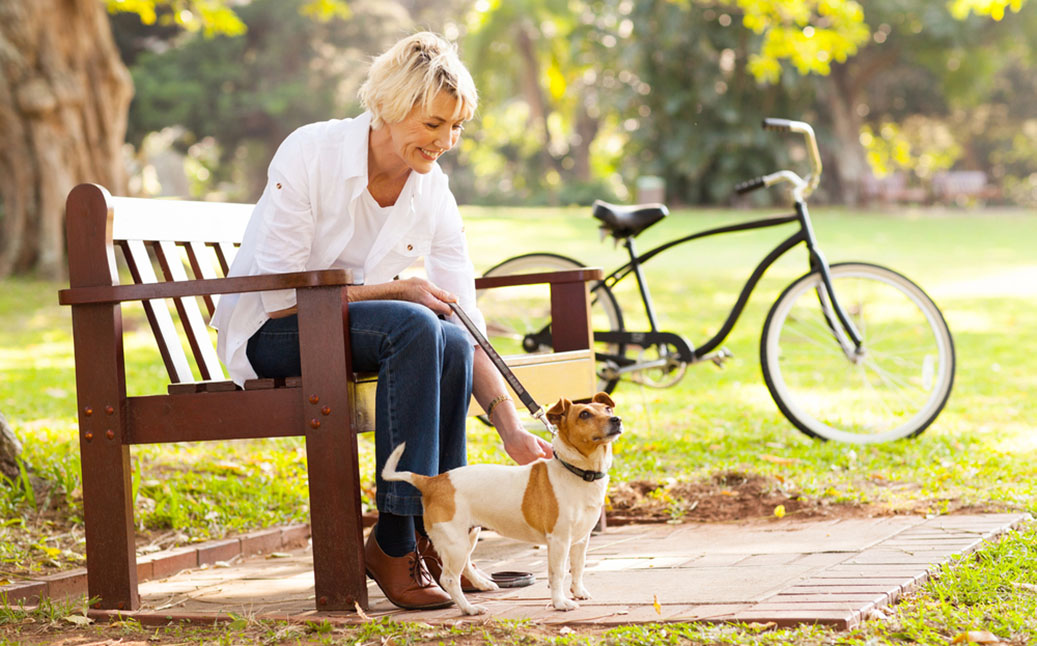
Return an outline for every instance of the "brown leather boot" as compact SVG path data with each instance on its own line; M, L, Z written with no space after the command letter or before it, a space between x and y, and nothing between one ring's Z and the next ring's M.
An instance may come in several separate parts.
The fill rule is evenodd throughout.
M432 543L428 538L416 533L416 550L423 558L426 566L428 570L438 584L442 573L442 563ZM461 579L462 592L469 593L480 592L481 590L473 585L469 579L462 574ZM473 568L484 577L489 580L492 577L478 568L473 564Z
M379 546L375 537L375 530L373 527L365 545L365 562L367 575L374 579L387 598L394 604L404 609L433 609L447 607L453 603L451 597L433 579L425 565L421 556L417 551L402 557L389 557Z

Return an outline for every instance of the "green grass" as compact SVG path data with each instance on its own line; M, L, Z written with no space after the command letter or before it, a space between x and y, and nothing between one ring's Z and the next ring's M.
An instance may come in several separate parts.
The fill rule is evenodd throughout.
M720 371L709 365L693 366L679 385L661 391L623 383L614 395L628 431L616 445L615 483L646 479L663 483L702 480L727 470L762 474L786 490L822 500L874 505L876 509L939 514L968 507L1035 512L1037 487L1032 476L1036 450L1037 382L1028 342L1037 325L1037 264L1031 252L1037 239L1037 218L1018 212L910 212L896 216L882 212L820 210L814 214L817 232L829 261L864 260L889 265L920 283L942 308L955 337L958 356L957 382L946 410L928 431L916 439L878 446L858 447L812 441L789 426L771 401L760 376L757 348L763 317L780 290L807 268L801 248L790 253L766 275L726 345L736 356ZM13 278L0 285L0 407L23 443L25 463L50 486L33 488L28 479L0 486L0 579L81 564L83 544L70 312L56 304L58 284ZM133 448L135 507L140 530L158 545L206 539L279 523L307 521L305 454L298 439ZM941 643L973 625L1008 638L1017 632L1037 638L1032 622L1034 591L999 576L1032 586L1037 560L1023 539L1034 540L1033 529L1002 542L966 567L949 570L934 584L884 622L872 622L844 643ZM785 233L771 229L693 243L659 257L646 267L665 326L699 342L716 329L752 267ZM470 209L465 210L470 248L478 273L509 255L547 249L609 268L621 262L624 253L601 241L587 209ZM581 643L583 638L610 643L745 643L752 641L831 643L832 636L815 628L754 634L750 629L640 626L605 635L541 636L539 643ZM163 391L165 377L141 312L126 311L126 357L130 395ZM677 212L638 238L641 251L691 230L742 219L752 214L716 210ZM493 430L471 423L469 455L471 462L507 462ZM363 436L360 447L365 500L373 499L373 443ZM618 290L626 314L637 294ZM319 642L328 636L310 632L305 639ZM437 640L460 639L437 633Z

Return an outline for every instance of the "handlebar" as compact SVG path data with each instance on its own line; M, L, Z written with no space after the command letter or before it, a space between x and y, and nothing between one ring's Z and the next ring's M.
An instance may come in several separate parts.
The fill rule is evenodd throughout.
M787 181L793 185L793 193L795 201L804 201L815 190L819 183L822 170L822 164L813 129L809 124L805 122L779 118L765 118L762 123L762 127L767 130L783 132L791 132L803 135L806 141L811 167L811 173L804 178L789 170L783 170L741 182L734 187L735 193L744 194L763 187L767 187L782 181Z
M762 176L747 180L746 180L735 185L734 189L737 194L745 194L763 187L766 186L765 178Z

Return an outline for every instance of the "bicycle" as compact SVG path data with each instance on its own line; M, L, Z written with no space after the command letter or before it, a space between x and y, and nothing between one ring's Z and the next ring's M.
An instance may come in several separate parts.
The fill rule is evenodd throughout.
M604 237L612 237L626 249L629 260L591 287L596 362L600 389L610 392L624 379L655 387L670 387L680 381L689 365L710 361L720 366L732 355L721 345L734 327L762 276L780 257L801 243L806 247L810 270L782 290L763 323L759 353L764 382L780 411L799 430L815 438L864 444L917 436L932 424L947 402L954 381L955 355L952 335L937 305L919 286L901 274L883 266L862 262L828 263L815 237L806 200L819 184L822 166L813 128L805 122L771 118L763 120L764 129L803 134L812 171L804 178L790 170L781 170L740 183L734 189L740 194L783 183L791 184L794 212L698 231L664 243L640 255L633 240L669 213L662 204L620 206L597 201L592 210ZM721 327L712 337L695 347L681 333L659 330L655 307L641 266L663 252L690 241L717 235L778 226L797 223L798 229L767 253L751 273ZM513 349L516 344L525 352L539 352L550 348L550 323L532 309L532 301L492 300L487 292L478 297L493 343ZM530 253L508 259L487 270L486 277L582 267L586 264L556 253ZM635 279L649 330L628 330L613 288L631 274Z

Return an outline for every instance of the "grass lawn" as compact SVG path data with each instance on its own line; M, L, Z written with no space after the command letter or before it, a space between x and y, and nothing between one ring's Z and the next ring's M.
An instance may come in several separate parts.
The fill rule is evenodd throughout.
M829 261L862 260L889 265L921 284L941 307L955 337L958 363L955 387L946 409L931 428L916 439L878 446L858 447L813 441L797 431L781 416L762 383L757 350L763 317L782 288L807 269L802 248L789 253L766 275L726 345L735 355L722 371L709 364L691 367L681 383L665 390L622 384L614 395L628 431L617 443L613 490L625 503L682 520L696 519L686 487L734 473L759 479L770 492L811 502L810 513L947 513L968 509L1035 511L1037 380L1027 338L1037 327L1037 217L1016 211L869 212L820 209L814 213L816 231ZM46 484L34 486L31 474L0 487L0 580L78 564L83 558L74 376L69 311L56 305L58 284L13 278L0 284L0 407L24 445L23 459ZM751 643L944 643L967 630L987 630L1021 644L1037 639L1034 617L1037 577L1034 529L1030 527L939 578L896 608L895 614L847 635L812 628L759 632L751 627L638 627L566 636L512 623L488 627L488 638L463 630L368 625L362 632L320 631L277 637L306 643L375 642L392 633L395 643ZM308 514L302 441L288 439L134 448L134 488L141 541L163 547L274 524L306 520ZM645 268L665 327L700 342L716 329L752 267L784 235L781 229L738 234L694 243L660 256ZM506 257L529 251L553 251L610 269L625 255L599 239L588 209L468 209L464 210L472 256L479 273ZM164 374L141 311L126 312L126 351L131 395L164 391ZM686 232L747 217L745 211L679 211L637 238L641 251ZM507 462L492 431L473 421L470 426L470 462ZM0 644L30 618L39 629L60 624L61 606L35 613L0 612ZM183 638L194 643L237 643L235 629L249 641L272 641L277 628L245 624L232 630ZM366 498L373 499L373 443L366 436L359 441ZM631 284L618 292L626 317L637 302Z

